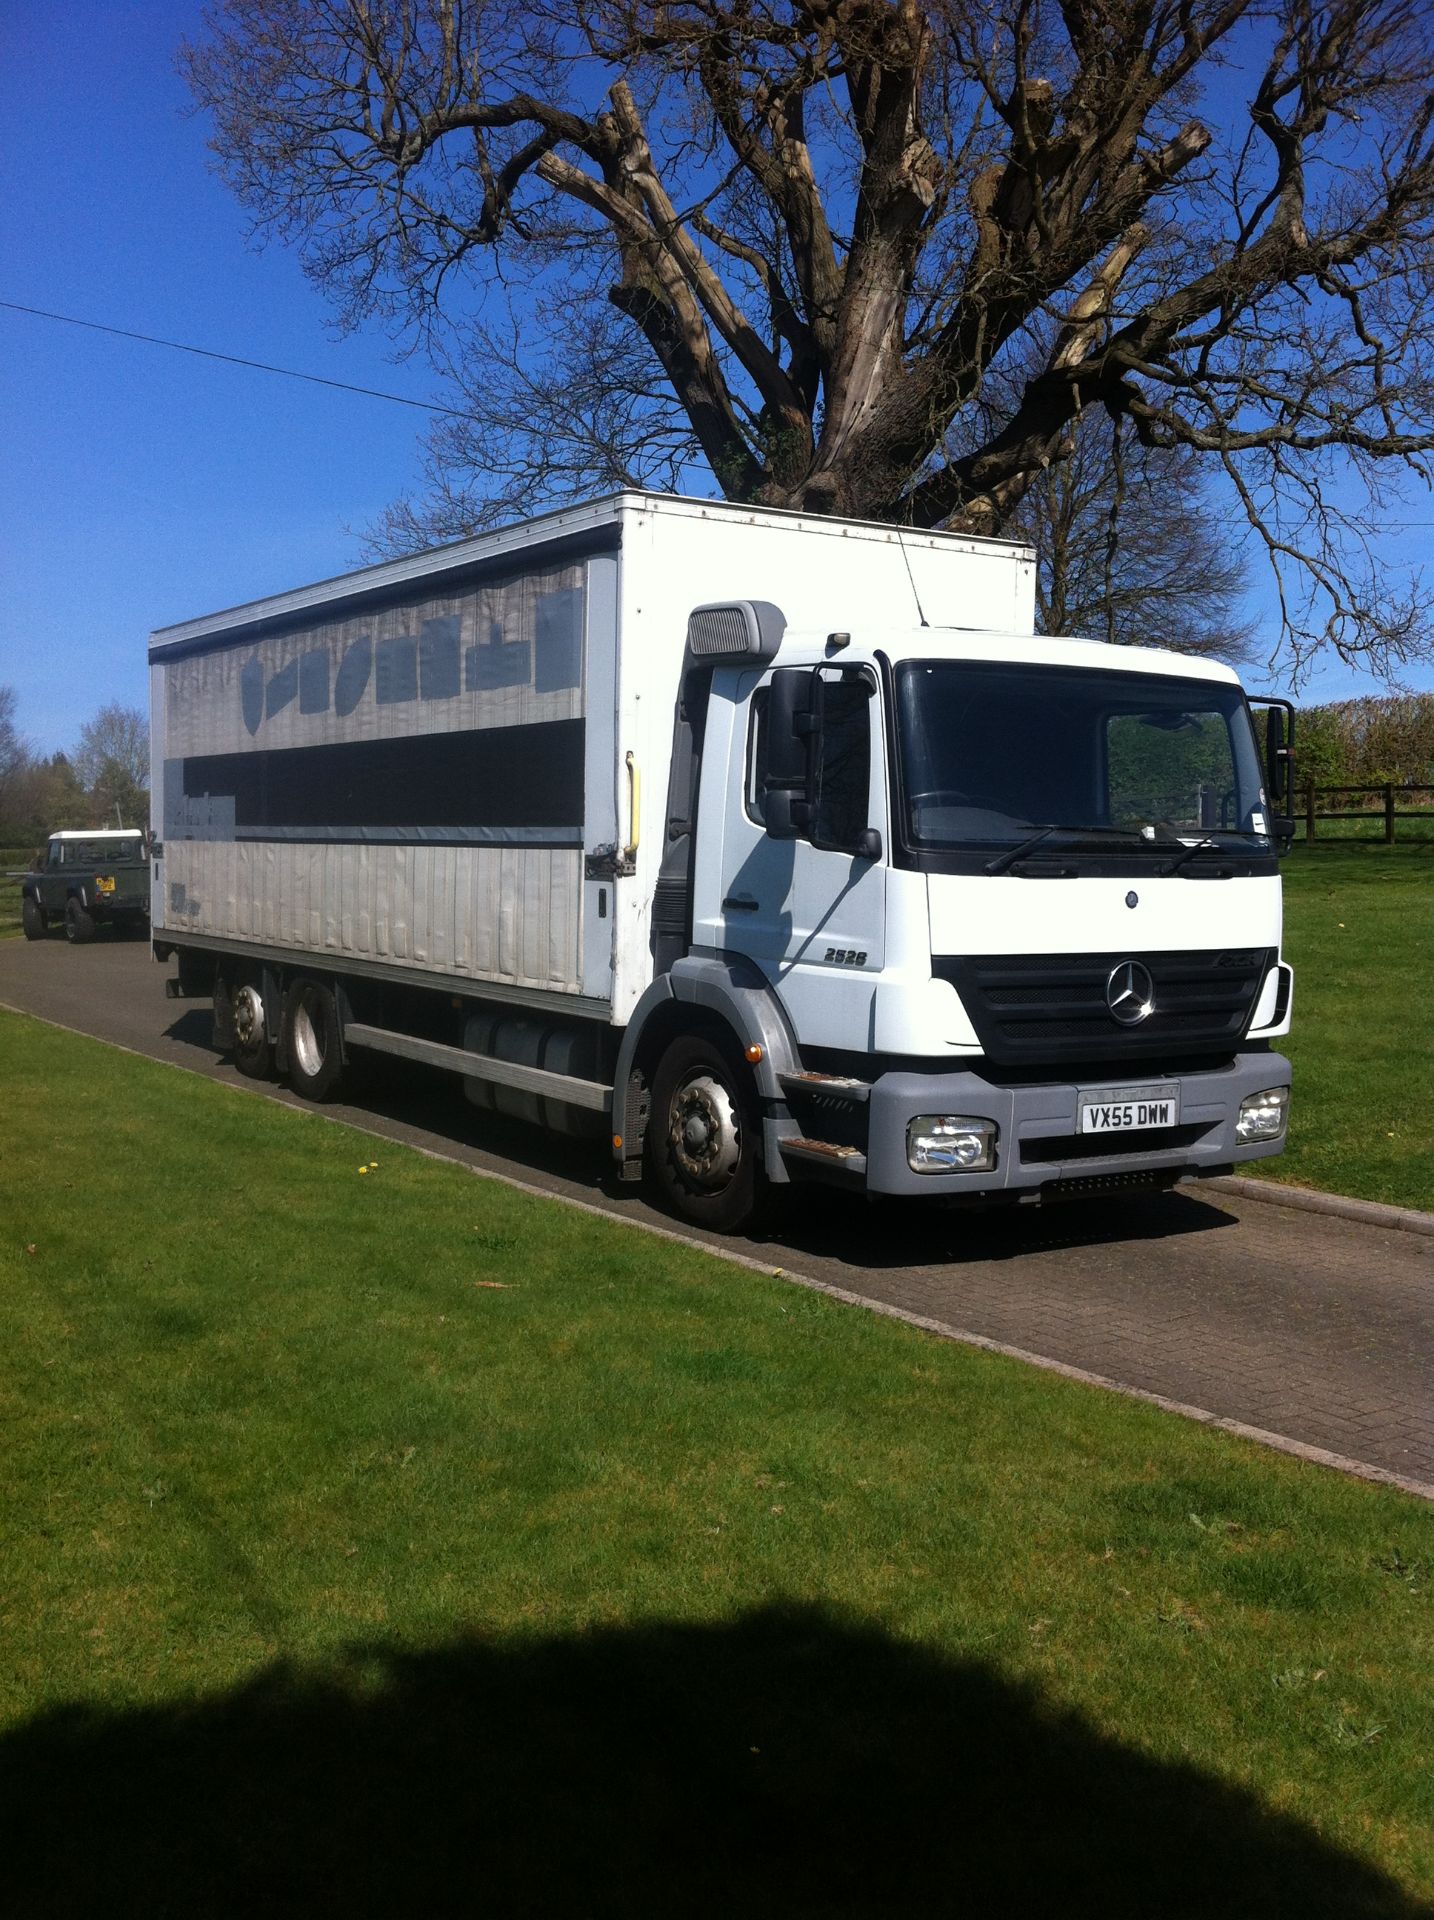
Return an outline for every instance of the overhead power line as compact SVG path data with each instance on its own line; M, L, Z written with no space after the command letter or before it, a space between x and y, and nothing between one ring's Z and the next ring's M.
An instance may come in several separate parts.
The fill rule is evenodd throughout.
M392 393L218 351L125 329L6 300L0 300L0 308L47 320L249 369L319 385L332 389L457 418L473 418L468 410ZM1434 522L1422 520L1383 521L1384 528L1392 531L1434 529Z
M0 299L0 308L40 318L254 370L261 371L367 397L454 417L469 417L463 409L391 393L221 352Z

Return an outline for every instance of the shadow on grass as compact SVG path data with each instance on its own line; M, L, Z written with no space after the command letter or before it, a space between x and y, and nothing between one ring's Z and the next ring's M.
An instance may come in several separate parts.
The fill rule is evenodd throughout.
M366 1650L323 1676L277 1667L223 1698L116 1713L78 1706L52 1710L0 1740L8 1910L24 1915L585 1915L911 1915L1412 1916L1419 1910L1388 1879L1248 1796L1193 1769L1140 1756L980 1665L956 1663L820 1612L764 1611L725 1627L648 1626L517 1645L468 1641L429 1651Z

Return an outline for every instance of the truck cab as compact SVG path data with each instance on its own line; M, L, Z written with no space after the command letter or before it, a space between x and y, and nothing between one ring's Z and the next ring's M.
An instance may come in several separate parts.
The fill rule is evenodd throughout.
M682 882L687 923L664 957L676 975L723 974L772 1007L771 1032L750 1039L746 1125L762 1127L764 1166L782 1176L976 1204L1073 1196L1210 1175L1283 1148L1291 1069L1272 1043L1289 1028L1293 974L1280 955L1279 816L1289 747L1272 728L1262 755L1246 694L1230 669L1172 654L1080 641L924 628L783 635L771 661L687 666L682 707L699 726L690 788L671 808L666 883ZM692 1218L721 1219L722 1172L739 1158L720 1136L743 1122L740 1087L714 1097L696 1071L696 1093L663 1084L649 1123L667 1164L669 1197Z

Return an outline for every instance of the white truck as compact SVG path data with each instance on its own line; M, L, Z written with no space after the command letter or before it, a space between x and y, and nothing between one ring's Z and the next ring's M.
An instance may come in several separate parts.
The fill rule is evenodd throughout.
M648 1172L673 1211L716 1230L742 1229L771 1185L818 1180L872 1193L991 1205L1171 1185L1283 1149L1291 1068L1273 1044L1289 1027L1293 973L1282 958L1279 854L1289 823L1289 709L1271 702L1261 737L1235 673L1203 659L1033 634L1033 555L1017 544L631 492L159 631L151 637L154 948L179 962L173 993L213 997L216 1040L251 1077L281 1072L303 1096L331 1097L352 1057L374 1049L458 1072L477 1104L559 1129L607 1135L622 1179Z

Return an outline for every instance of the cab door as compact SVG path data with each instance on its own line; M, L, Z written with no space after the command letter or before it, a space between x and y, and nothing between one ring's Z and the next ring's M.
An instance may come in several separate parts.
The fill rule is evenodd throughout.
M720 854L694 892L694 936L698 942L754 960L782 999L802 1045L865 1049L871 1045L874 986L884 964L886 873L885 854L871 850L870 829L887 844L883 742L878 686L869 668L821 667L823 725L816 747L813 814L800 838L774 838L766 826L766 723L770 676L733 675L725 752L712 751L715 713L709 713L709 751L704 758L700 815L704 827L721 819Z

